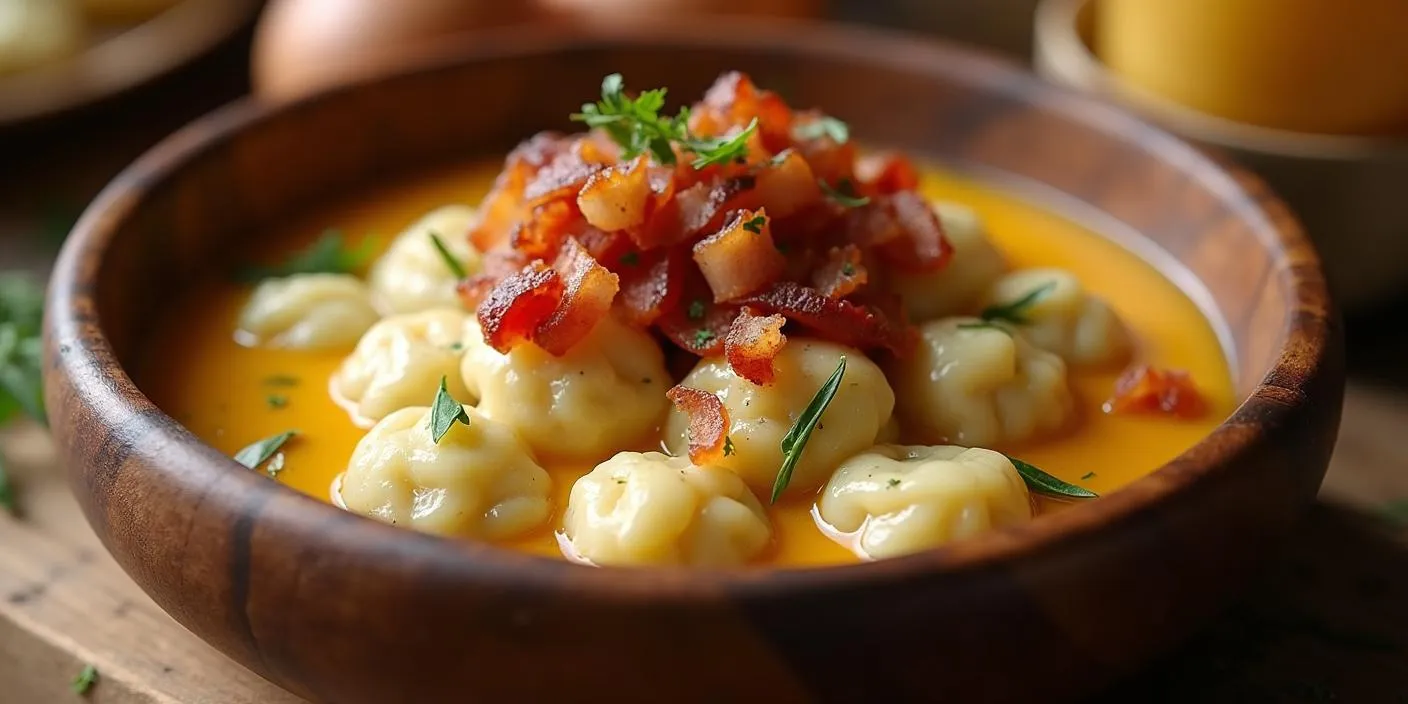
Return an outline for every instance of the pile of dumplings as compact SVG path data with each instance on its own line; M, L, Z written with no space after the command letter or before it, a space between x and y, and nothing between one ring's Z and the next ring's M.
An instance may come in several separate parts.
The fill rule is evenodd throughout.
M596 565L740 565L763 559L775 537L765 505L782 461L781 441L844 356L848 362L840 385L801 455L782 501L813 502L820 527L864 559L898 556L1032 519L1032 504L1023 480L1007 456L986 448L1015 446L1058 436L1076 421L1067 368L1121 365L1131 356L1130 336L1118 317L1068 272L1052 268L1010 271L973 211L950 202L935 205L954 252L950 265L935 273L897 277L892 283L918 327L919 343L912 355L878 364L856 348L793 335L774 361L775 381L761 387L736 374L722 357L701 359L679 384L717 395L728 414L729 451L714 463L699 467L688 458L687 415L671 407L665 392L676 383L657 339L608 315L566 355L556 357L529 343L503 353L486 344L473 314L463 309L456 291L457 277L435 249L430 234L437 233L471 275L481 267L480 256L460 235L474 224L475 210L455 205L431 212L399 236L364 281L349 275L313 274L263 281L243 312L240 334L248 343L298 349L351 350L331 382L331 391L355 422L369 429L351 457L334 499L348 510L392 524L457 538L502 541L550 527L569 558ZM443 378L468 417L436 443L430 435L430 405ZM593 467L577 478L555 526L551 476L543 466ZM1040 288L1043 294L1024 307L1022 324L998 324L972 316L990 306L1008 305Z

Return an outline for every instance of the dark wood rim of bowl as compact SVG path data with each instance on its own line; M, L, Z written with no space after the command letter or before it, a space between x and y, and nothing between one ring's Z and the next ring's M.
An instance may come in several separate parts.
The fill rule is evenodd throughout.
M575 31L544 29L499 30L447 50L430 52L392 75L370 78L285 104L265 105L244 101L221 109L168 138L116 178L81 217L58 261L49 290L46 347L49 396L77 406L55 414L58 424L85 418L98 429L69 428L70 437L84 433L116 435L106 443L154 471L142 481L159 482L201 508L270 530L308 550L355 555L369 570L414 564L441 584L475 584L548 596L569 589L575 598L637 604L683 604L721 592L760 601L793 598L801 591L817 594L924 573L1000 569L1025 555L1057 546L1082 547L1102 532L1126 527L1148 508L1188 494L1217 475L1236 472L1239 458L1248 456L1274 432L1290 432L1307 404L1327 399L1308 393L1335 372L1333 311L1315 252L1288 211L1255 177L1214 161L1192 147L1123 111L1050 85L1001 60L901 34L807 22L776 21L740 23L699 20L680 26ZM143 203L148 187L178 173L182 164L234 138L249 125L399 76L509 56L536 55L562 47L592 45L746 46L760 42L801 54L852 57L871 63L895 63L964 83L964 74L981 75L992 90L1014 96L1027 95L1042 107L1126 136L1154 157L1173 161L1211 190L1237 195L1263 207L1244 216L1265 221L1258 228L1276 233L1276 241L1265 243L1283 257L1294 309L1275 364L1233 416L1200 442L1151 474L1096 501L943 548L899 558L836 567L716 571L669 568L589 568L487 545L417 533L350 514L251 472L209 446L153 405L117 364L93 302L102 263L115 232ZM107 491L103 467L74 467L71 481L92 516L92 494ZM250 540L249 532L235 525L232 540Z

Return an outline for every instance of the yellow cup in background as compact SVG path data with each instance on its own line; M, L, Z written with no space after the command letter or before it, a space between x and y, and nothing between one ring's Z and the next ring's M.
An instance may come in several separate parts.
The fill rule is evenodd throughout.
M1408 133L1408 0L1098 0L1094 44L1101 61L1131 84L1206 113L1256 125L1303 132L1342 134Z

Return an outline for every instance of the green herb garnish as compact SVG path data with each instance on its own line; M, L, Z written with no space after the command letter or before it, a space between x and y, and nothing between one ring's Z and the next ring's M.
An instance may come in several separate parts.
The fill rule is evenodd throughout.
M834 203L847 208L857 208L870 203L870 198L857 194L851 181L843 177L834 188L822 179L818 179L818 184L826 197Z
M740 133L732 137L702 138L691 134L688 129L689 111L683 107L674 118L659 114L664 105L666 89L646 90L633 99L625 94L623 78L618 72L603 78L600 101L584 104L581 112L572 115L571 119L605 131L623 150L623 159L632 159L647 151L662 165L676 164L675 144L697 156L692 164L695 169L703 169L709 165L742 159L746 154L746 141L757 129L756 118Z
M1080 478L1082 481L1091 479L1096 476L1096 472L1091 472L1087 473Z
M887 489L892 489L898 487L902 483L900 479L896 478L891 478L887 480Z
M639 253L635 252L628 252L620 256L619 261L623 266L628 266L633 267L639 265Z
M468 278L468 274L462 263L455 258L441 239L436 233L430 232L429 237L435 249L444 263L447 269L458 279L463 279Z
M1007 456L1030 489L1040 494L1058 498L1097 498L1098 494L1083 488L1067 483L1036 467L1021 460Z
M831 116L822 116L817 120L797 126L793 131L794 138L800 140L811 140L818 139L824 136L828 137L838 145L847 143L849 136L849 126L844 122Z
M280 374L276 374L263 379L263 385L271 387L293 387L300 385L300 379L296 376Z
M83 667L79 674L71 681L70 686L72 692L79 696L85 696L95 685L99 678L99 673L95 666L88 664Z
M694 343L696 347L703 347L707 345L716 338L716 334L710 330L701 328L694 332Z
M764 226L767 222L767 217L763 215L756 215L742 224L744 230L757 234L761 234Z
M270 409L278 410L287 407L289 400L287 396L279 394L270 394L266 396L266 403Z
M985 322L1005 321L1017 324L1026 324L1030 321L1026 317L1030 308L1057 287L1055 281L1047 281L1016 300L1006 304L988 306L979 315Z
M991 322L983 321L967 322L959 323L955 328L963 330L995 330L1011 336L1012 332L1006 328Z
M0 455L0 510L4 510L14 516L17 512L14 494L9 481L5 466L3 455Z
M256 469L270 459L281 447L298 434L298 431L290 430L260 440L242 449L234 455L233 459L240 464L250 469Z
M307 248L296 253L283 263L272 267L248 267L236 273L240 281L251 283L268 278L283 277L301 274L330 273L357 273L371 260L377 248L376 238L367 237L355 248L346 247L343 233L335 229L324 230L320 238Z
M732 438L726 435L723 450L724 457L732 456L736 451L731 439Z
M0 423L7 421L17 412L21 411L40 423L45 423L42 383L42 352L41 329L43 309L43 289L30 278L21 273L0 273Z
M839 360L837 368L826 382L822 385L781 441L783 461L775 480L769 503L775 504L790 482L792 474L804 451L805 447L825 410L834 398L838 390L846 368L846 358L843 354Z
M841 268L841 272L843 276L853 276L855 273L855 267L853 263L848 261L843 263Z
M469 426L470 419L461 403L455 400L448 391L446 377L443 376L431 407L429 427L433 442L438 444L456 422Z
M702 320L706 313L706 304L701 300L696 299L691 302L687 310L687 317L691 320Z

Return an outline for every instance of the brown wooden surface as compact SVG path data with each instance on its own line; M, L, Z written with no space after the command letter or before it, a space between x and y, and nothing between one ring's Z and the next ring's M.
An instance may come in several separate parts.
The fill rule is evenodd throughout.
M706 699L743 691L780 700L930 695L1005 702L1085 693L1145 662L1221 609L1314 496L1338 419L1342 376L1338 333L1308 246L1278 204L1254 180L1229 174L1166 136L1098 106L1060 95L1009 68L949 50L886 36L796 27L712 28L703 23L687 29L660 27L600 42L500 33L469 43L466 56L489 57L334 94L274 114L244 105L182 132L128 173L80 223L58 268L49 320L49 413L83 511L126 571L181 622L229 656L296 691L329 701L423 701L450 697L531 698L609 691L622 698ZM1205 283L1236 347L1240 387L1251 399L1215 434L1153 476L1096 502L944 550L858 566L803 572L711 572L592 570L403 531L349 516L240 469L149 406L119 370L132 357L149 311L244 235L348 184L507 144L531 130L562 125L561 92L520 90L550 82L573 94L590 94L603 74L615 70L692 95L725 68L742 68L803 104L822 104L886 143L1041 181L1151 238Z

